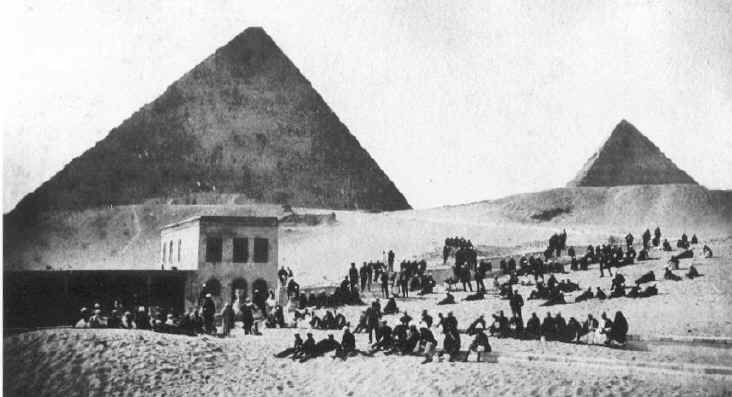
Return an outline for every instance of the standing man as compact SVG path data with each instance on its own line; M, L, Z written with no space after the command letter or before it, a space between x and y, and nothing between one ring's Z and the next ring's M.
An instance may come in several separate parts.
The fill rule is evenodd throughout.
M515 290L510 299L510 306L513 316L519 318L523 321L522 317L522 313L521 309L524 304L523 297L519 294L518 290Z
M361 283L361 291L365 291L366 289L367 282L368 276L366 262L364 262L360 268L359 270L359 274Z
M389 298L389 276L387 272L382 272L381 275L381 290L385 298Z
M357 288L358 285L359 275L358 269L356 268L355 263L351 263L351 266L349 270L349 274L350 288L351 292L355 292Z
M393 266L395 257L395 253L391 250L390 249L387 255L388 269L389 273L393 271Z
M206 293L204 301L202 311L204 322L204 328L207 333L212 333L214 330L214 326L215 304L212 298L211 293Z

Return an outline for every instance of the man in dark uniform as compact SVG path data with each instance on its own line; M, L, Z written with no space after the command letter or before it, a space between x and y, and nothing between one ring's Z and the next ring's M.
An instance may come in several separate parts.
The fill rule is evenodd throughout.
M646 230L642 236L643 244L643 248L647 250L649 247L649 242L651 239L651 234L649 230L647 228Z
M476 328L476 333L474 339L471 344L465 356L464 361L468 362L468 359L470 352L475 351L478 355L478 359L480 358L480 354L478 353L478 349L482 347L483 352L490 352L492 351L491 347L489 343L488 336L484 333L484 329L480 324Z
M385 298L389 298L389 277L387 272L382 272L381 277L381 289L383 294Z
M394 261L395 257L395 253L391 250L390 249L387 255L388 269L391 273L393 270Z
M528 321L525 328L526 332L526 337L534 339L538 339L541 333L541 329L540 320L535 312L534 312Z
M629 249L632 247L634 239L634 236L630 233L628 233L625 238L626 242L627 249Z
M207 333L212 333L215 331L214 326L215 304L210 293L206 293L204 301L202 311L204 322L204 328Z
M519 294L518 290L514 290L514 292L510 299L510 306L512 313L512 315L522 319L522 314L521 309L524 304L523 297Z
M350 289L352 292L355 291L358 285L359 275L358 269L356 268L355 263L351 263L351 268L350 266L349 273Z

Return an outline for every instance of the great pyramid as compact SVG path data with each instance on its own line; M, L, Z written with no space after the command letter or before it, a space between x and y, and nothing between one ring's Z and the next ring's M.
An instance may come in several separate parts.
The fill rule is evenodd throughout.
M626 120L622 120L615 128L608 139L603 143L598 151L592 155L574 179L568 183L567 187L598 186L645 185L670 184L697 184L687 173L680 169L660 151L658 147Z
M139 203L152 198L162 198L202 193L238 193L259 202L285 203L297 206L338 209L396 210L411 208L405 198L311 85L262 28L248 28L175 82L158 98L140 109L96 144L19 203L13 213L22 218L47 210L78 210L93 207Z

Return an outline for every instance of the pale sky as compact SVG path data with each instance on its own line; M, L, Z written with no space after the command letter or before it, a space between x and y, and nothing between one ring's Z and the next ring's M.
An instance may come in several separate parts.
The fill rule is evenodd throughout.
M87 149L144 104L158 97L166 87L248 26L262 26L292 60L415 208L462 203L564 186L623 118L629 120L697 181L710 188L732 188L732 3L725 1L680 1L676 2L538 1L293 2L199 1L54 1L16 1L14 6L2 6L2 84L0 108L3 133L3 212L7 212L23 197Z

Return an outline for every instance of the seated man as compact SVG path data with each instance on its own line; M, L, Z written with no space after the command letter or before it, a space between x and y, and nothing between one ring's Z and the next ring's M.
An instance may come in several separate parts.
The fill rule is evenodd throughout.
M653 271L650 271L644 274L635 281L636 286L637 285L648 282L653 281L655 281L655 275Z
M420 295L424 295L433 293L433 290L436 285L436 283L430 272L425 278L423 282L421 291L417 294Z
M524 339L524 328L523 319L517 315L513 315L509 321L509 331L512 337L519 339Z
M551 340L555 339L555 335L554 330L555 330L554 321L551 315L548 311L544 320L541 325L541 335L547 340Z
M474 335L476 332L477 326L481 324L484 329L486 327L486 323L484 317L484 315L480 315L475 321L473 321L467 329L467 331L466 331L468 335Z
M316 343L313 337L312 333L308 333L305 340L302 344L301 348L297 352L293 353L293 360L298 358L311 357L315 354L315 349Z
M471 352L475 351L478 355L478 359L480 358L479 351L488 352L492 351L491 347L489 343L488 336L484 332L484 328L479 325L476 329L476 333L475 337L470 346L465 356L464 361L468 361L468 358Z
M284 358L297 353L302 349L303 341L300 336L297 332L294 336L294 340L293 347L287 348L281 352L274 355L274 357L279 358Z
M505 316L503 311L499 311L499 315L493 315L494 321L490 328L491 335L495 335L500 338L510 337L510 330L508 318Z
M613 322L609 332L607 335L608 339L605 344L609 344L613 342L618 343L622 345L625 344L627 335L629 328L627 321L621 312L617 311Z
M357 349L356 348L354 335L353 334L348 327L344 331L340 345L335 354L333 358L339 358L345 361L347 357L355 356L356 354L360 354L366 356L372 356L372 354L367 353Z
M640 292L640 288L638 284L634 286L633 286L627 294L626 296L630 298L635 298L639 297Z
M455 304L455 299L453 295L448 292L446 293L446 297L437 303L437 305L444 305L451 304Z
M470 301L483 300L485 295L486 294L482 291L480 291L473 294L468 295L462 300L466 301Z
M528 321L526 325L525 332L526 337L530 339L538 339L540 335L540 320L536 313L532 313L531 317Z
M74 328L89 328L89 324L88 321L90 316L90 312L88 308L84 307L80 309L81 317L79 321L74 325Z
M551 295L549 297L547 301L540 305L541 306L551 306L561 304L566 304L565 297L564 299L564 294L557 289L555 289Z
M461 344L460 337L458 331L450 329L445 333L445 337L443 341L443 351L440 355L444 354L448 354L450 362L454 361L456 357L460 350Z
M644 261L649 260L649 258L647 249L643 248L638 254L637 259L639 261Z
M580 335L582 327L578 321L574 317L570 317L570 319L567 324L565 328L564 340L567 342L574 342L579 340Z
M671 246L667 239L664 239L663 244L663 251L668 251L666 252L672 251L672 250Z
M322 356L331 351L339 350L340 345L334 338L333 334L329 334L327 338L320 341L315 345L313 352L302 357L300 360L301 363L305 362L310 359L317 357Z
M705 244L703 247L703 256L706 258L711 258L713 255L711 248Z
M376 337L377 342L372 346L372 350L387 350L392 347L393 342L392 331L391 327L388 326L386 321L384 320L381 324L379 328L377 328Z
M644 289L646 290L641 291L638 295L638 297L648 297L653 296L658 294L658 291L656 285L652 285L654 286L649 286Z
M686 277L690 279L691 279L702 276L693 265L690 265L689 271L686 273Z
M591 287L588 287L588 289L574 299L576 303L591 299L595 296L594 295L591 289Z
M389 299L386 305L383 310L383 314L387 315L388 314L395 314L399 312L399 310L396 303L394 297L390 298Z
M664 279L669 280L676 281L680 281L681 279L681 277L672 273L670 269L667 267L665 268Z
M603 300L607 298L607 296L605 292L599 287L597 287L596 290L596 296L598 299Z
M586 342L588 343L595 342L593 337L599 326L598 321L589 313L587 319L583 324L581 329L577 337L578 342L582 336L588 335Z
M420 329L420 339L419 348L423 353L426 359L421 363L424 364L432 361L433 356L435 349L437 345L437 341L432 333L427 326Z

